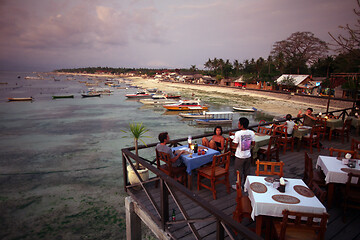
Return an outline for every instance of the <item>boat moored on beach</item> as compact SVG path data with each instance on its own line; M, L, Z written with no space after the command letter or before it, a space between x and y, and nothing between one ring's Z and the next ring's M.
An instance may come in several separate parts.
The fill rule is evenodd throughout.
M81 94L83 98L95 97L99 97L102 95L100 94L89 93L87 94Z
M253 107L252 108L240 107L233 107L233 110L243 112L253 112L257 111L257 109Z
M70 98L74 98L74 95L56 95L52 96L53 99L57 99Z
M174 104L167 105L163 105L163 107L170 111L193 111L204 110L208 110L208 106L207 105L203 105L201 104L199 99L195 99L197 100L179 100L179 102Z
M197 124L204 125L217 125L228 124L232 124L233 114L233 112L205 112L204 115L205 117L202 119L195 119L195 121Z
M152 96L153 95L145 91L139 91L134 94L126 94L125 96L128 98L151 98Z
M29 98L8 98L8 101L33 101L33 98L31 97L27 97Z

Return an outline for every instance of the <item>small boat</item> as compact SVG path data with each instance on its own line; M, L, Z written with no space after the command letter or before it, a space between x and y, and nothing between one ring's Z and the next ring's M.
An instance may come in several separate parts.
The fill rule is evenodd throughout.
M100 94L95 94L90 93L86 94L81 94L83 98L94 97L99 97L102 95Z
M74 98L74 95L56 95L52 96L53 99L57 99L68 98Z
M31 97L27 97L29 98L8 98L8 101L33 101L33 98Z
M163 105L163 107L170 111L189 111L208 110L208 106L206 105L202 105L201 106L199 99L194 100L179 100L179 102L174 104L167 105Z
M125 96L128 98L151 98L152 96L152 94L150 94L145 91L139 91L134 94L126 94Z
M202 125L217 125L228 124L232 124L232 122L233 112L205 112L205 118L203 119L195 119L196 123Z
M180 113L179 116L183 118L199 119L204 119L206 117L205 112L205 111L201 113Z
M138 101L144 104L151 105L159 105L172 104L176 103L176 101L171 99L166 99L167 98L163 99L142 99Z
M157 92L157 88L150 88L152 89L147 89L148 92L152 93L156 93Z
M233 107L233 110L243 112L253 112L257 111L257 109L253 107L251 108L237 107Z
M174 99L181 98L181 95L177 94L173 94L169 93L170 94L165 94L166 97L170 99Z

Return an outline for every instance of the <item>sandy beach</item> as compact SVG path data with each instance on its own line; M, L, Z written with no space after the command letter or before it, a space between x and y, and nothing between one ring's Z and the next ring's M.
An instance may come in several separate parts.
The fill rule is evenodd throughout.
M303 111L310 107L314 108L314 113L325 112L327 104L327 99L308 98L299 96L295 96L248 90L238 89L207 85L201 85L165 82L153 79L145 79L138 77L132 77L133 85L147 89L148 88L155 88L167 92L181 92L182 96L189 97L198 97L204 101L210 101L221 104L232 106L254 107L269 114L277 116L282 116L289 113L295 118L301 108ZM330 104L330 111L351 107L352 107L352 102L336 101L332 100Z

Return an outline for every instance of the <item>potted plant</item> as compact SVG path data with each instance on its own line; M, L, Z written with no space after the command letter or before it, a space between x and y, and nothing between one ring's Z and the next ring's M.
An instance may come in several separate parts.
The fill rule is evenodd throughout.
M143 124L144 123L131 123L129 124L130 134L134 140L135 153L138 157L138 141L140 140L146 146L145 142L140 138L144 137L148 137L149 136L144 136L145 133L149 131ZM149 174L148 169L147 169L137 162L136 161L135 168L139 174L142 180L145 181L149 179ZM131 184L139 183L139 181L134 171L131 166L132 165L128 165L127 168L128 174L128 178Z

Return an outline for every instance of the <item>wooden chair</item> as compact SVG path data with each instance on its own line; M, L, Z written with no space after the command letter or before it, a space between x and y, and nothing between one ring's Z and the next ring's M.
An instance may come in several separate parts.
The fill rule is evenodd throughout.
M357 152L357 156L358 155L360 154L360 141L353 138L351 142L351 150Z
M313 153L313 146L316 146L319 152L320 150L320 145L319 141L320 139L320 135L321 127L319 126L313 126L311 132L309 135L305 135L302 139L303 145L305 147L309 147L310 151L310 153Z
M327 194L326 190L324 190L321 188L320 187L316 182L312 180L308 185L310 189L314 192L315 196L325 205L326 198Z
M346 217L346 211L348 207L358 209L360 209L360 174L358 170L355 174L355 172L349 172L348 175L348 179L345 187L345 191L343 203L343 221L345 221Z
M256 176L263 175L277 175L281 177L283 177L283 168L284 164L282 161L278 162L261 161L257 160L256 163L256 173L255 171ZM260 166L262 165L263 166L263 170L260 170ZM278 166L278 170L274 169Z
M287 149L291 150L293 153L294 145L294 139L293 137L289 137L287 131L287 127L285 126L277 126L274 128L273 135L275 136L279 136L279 143L278 141L279 147L283 147L283 153L285 153ZM288 146L287 144L289 143L290 145Z
M329 154L330 156L334 156L335 153L336 155L336 157L343 157L348 153L352 155L352 158L356 158L357 156L357 155L356 151L351 150L337 149L331 147L329 150Z
M251 215L252 209L251 202L248 196L243 196L242 191L241 184L241 180L240 173L237 169L237 176L236 189L237 193L236 198L236 203L237 203L235 211L233 213L233 219L241 223L244 217L249 218L247 219L252 220Z
M314 170L313 166L313 162L312 158L309 157L307 152L305 152L305 164L304 171L303 180L308 186L312 181L315 182L321 186L325 186L326 184L325 180L325 176L322 171L316 170Z
M172 166L173 162L171 160L170 154L169 154L156 150L156 158L157 168L163 172L176 180L186 186L187 182L187 175L186 168L185 166L177 167ZM161 161L165 162L165 164L161 165Z
M322 140L326 139L325 138L325 136L327 132L327 119L325 118L317 117L316 124L317 125L319 126L319 131L318 131L321 138L322 135Z
M226 150L224 152L225 154L228 150L229 151L231 152L231 156L235 156L236 148L234 142L233 144L233 139L230 138L231 136L235 136L235 133L231 132L229 132L229 137L228 139L227 137L227 142L228 142L226 146Z
M260 127L262 126L258 127L257 132L263 134L267 135L271 135L272 133L272 128L262 127Z
M277 238L281 240L288 239L294 239L305 240L315 239L320 240L324 239L326 230L327 222L329 215L326 213L320 214L297 212L287 210L283 210L283 216L282 221L274 221L274 228ZM314 218L321 219L320 222L314 222ZM306 221L302 220L306 218Z
M212 191L213 195L213 198L216 199L216 191L215 187L216 185L221 183L225 184L228 193L230 193L229 173L230 157L231 153L227 151L227 153L216 155L213 158L212 165L198 169L198 176L197 181L198 191L200 190L200 186L202 186ZM211 184L211 186L209 186L201 182L201 178L206 178L210 180Z
M344 138L346 134L347 140L348 143L349 141L349 137L351 128L351 124L352 120L350 117L350 119L346 119L342 127L341 128L337 128L333 129L332 133L336 136L338 133L341 137L342 141L343 144L344 142Z
M270 161L273 159L275 159L278 163L279 161L279 147L278 143L279 137L277 136L271 136L268 145L260 147L258 151L258 156L261 155L262 155L264 156L264 160L269 161Z

